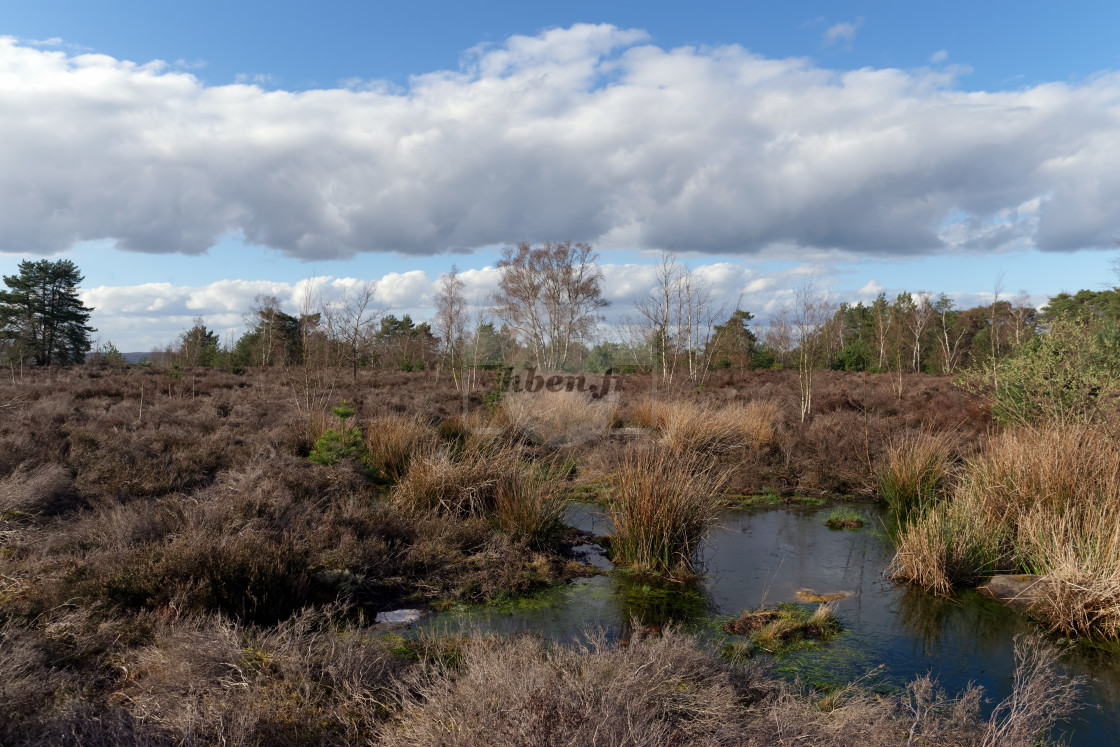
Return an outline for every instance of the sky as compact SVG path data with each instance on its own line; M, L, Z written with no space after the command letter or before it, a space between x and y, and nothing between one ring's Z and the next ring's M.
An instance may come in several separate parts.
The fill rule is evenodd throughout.
M652 262L670 250L710 282L721 303L746 307L762 320L789 302L792 287L811 274L838 301L872 300L878 292L946 292L964 306L1025 291L1036 306L1057 292L1109 285L1120 227L1120 6L1114 3L991 2L738 2L240 3L38 2L0 6L0 274L13 274L22 259L71 258L80 267L99 340L139 352L169 343L198 316L232 340L256 294L276 295L292 309L308 288L328 301L370 279L378 283L378 302L391 313L426 318L437 281L454 263L480 305L495 286L500 248L522 241L586 240L599 251L612 320L626 315L653 284Z

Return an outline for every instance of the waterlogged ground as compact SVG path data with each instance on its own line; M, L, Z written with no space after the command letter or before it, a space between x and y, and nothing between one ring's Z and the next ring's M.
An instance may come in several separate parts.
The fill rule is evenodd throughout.
M882 529L885 518L877 509L866 507L866 528L835 530L825 527L830 508L739 511L725 515L703 551L706 578L698 590L683 593L675 588L660 588L616 574L588 579L509 606L453 610L426 618L420 625L438 631L453 631L467 627L503 633L531 632L558 640L580 640L588 630L604 629L611 638L628 638L634 618L650 627L674 621L716 641L733 639L720 631L722 622L764 602L798 601L797 591L807 589L819 593L850 592L834 605L844 631L830 642L786 653L774 662L778 672L818 687L837 686L862 677L868 686L885 689L897 687L919 674L933 671L945 689L956 692L972 682L982 685L993 703L1010 693L1012 684L1014 635L1035 628L1027 618L972 591L951 600L937 599L887 581L883 575L892 553ZM1113 744L1120 734L1120 655L1083 645L1069 649L1064 660L1069 671L1089 679L1083 694L1085 706L1065 727L1069 745ZM570 513L570 523L596 534L607 534L609 526L598 507L578 504Z

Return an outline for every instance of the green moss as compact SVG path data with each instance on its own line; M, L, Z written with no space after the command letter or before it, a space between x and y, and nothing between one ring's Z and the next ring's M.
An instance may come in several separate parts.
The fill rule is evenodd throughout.
M730 507L746 509L792 506L818 507L826 505L827 501L823 498L792 493L785 494L769 489L757 493L727 496L727 501Z
M732 658L746 658L762 652L777 656L782 656L797 650L814 646L819 642L830 640L842 630L839 622L829 606L822 605L813 610L795 603L781 603L775 608L762 607L746 610L739 618L724 623L723 630L728 634L746 637L746 641L733 642L724 648L724 654Z
M830 514L827 520L825 521L825 525L832 529L859 528L863 527L865 523L865 519L864 515L850 508L844 507L836 507Z

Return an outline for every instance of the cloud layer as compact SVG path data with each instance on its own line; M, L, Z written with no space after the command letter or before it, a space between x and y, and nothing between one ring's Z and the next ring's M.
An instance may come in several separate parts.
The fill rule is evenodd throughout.
M427 254L518 241L589 240L602 250L620 246L729 254L769 250L839 249L861 254L907 255L1030 247L1058 250L1110 245L1120 230L1120 75L1110 72L1079 85L1055 83L1015 91L966 92L955 89L952 73L932 70L827 70L804 59L765 59L737 46L665 49L649 44L643 32L580 24L469 51L460 70L417 75L403 91L378 82L294 93L248 85L209 86L162 63L141 64L0 40L0 252L52 254L83 240L112 239L129 251L201 253L229 233L309 261L377 250Z

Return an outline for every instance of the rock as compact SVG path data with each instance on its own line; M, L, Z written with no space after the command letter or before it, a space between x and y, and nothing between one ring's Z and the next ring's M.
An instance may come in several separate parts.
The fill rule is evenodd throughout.
M1017 610L1027 612L1033 607L1048 588L1051 582L1044 576L1030 574L994 575L989 581L977 588L978 592L1004 603Z
M381 612L376 615L375 622L378 623L394 625L407 625L416 622L421 618L422 614L421 610L411 609L400 609L391 611Z

